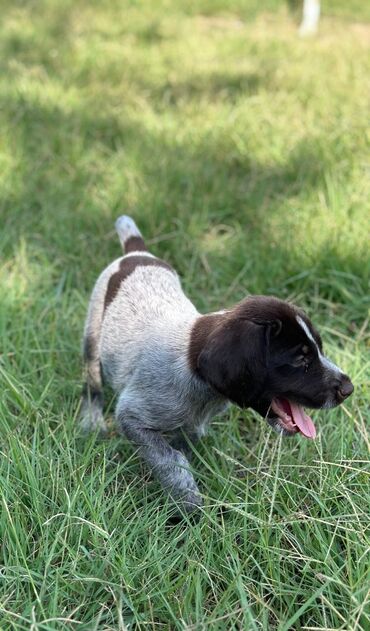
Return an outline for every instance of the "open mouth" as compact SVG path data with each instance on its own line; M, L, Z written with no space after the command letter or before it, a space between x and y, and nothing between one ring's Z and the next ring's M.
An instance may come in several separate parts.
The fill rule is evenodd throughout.
M273 397L271 404L271 409L277 416L278 425L287 433L292 434L299 432L308 438L315 439L316 435L316 428L311 418L306 413L303 407L285 398L281 398Z

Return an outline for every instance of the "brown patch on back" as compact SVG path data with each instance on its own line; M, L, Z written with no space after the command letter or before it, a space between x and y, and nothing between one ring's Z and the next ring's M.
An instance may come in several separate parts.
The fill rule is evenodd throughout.
M202 316L197 319L191 331L188 352L188 361L191 370L196 373L198 372L198 358L201 352L204 347L209 336L225 317L224 315L215 313L216 314L207 314Z
M125 241L124 245L125 253L129 253L137 251L147 251L147 248L142 237L138 236L131 236Z
M151 266L164 268L173 273L175 273L172 267L166 262L154 257L137 255L121 259L119 269L110 277L107 288L104 304L104 310L106 309L116 296L121 284L128 276L134 272L137 267L144 267Z

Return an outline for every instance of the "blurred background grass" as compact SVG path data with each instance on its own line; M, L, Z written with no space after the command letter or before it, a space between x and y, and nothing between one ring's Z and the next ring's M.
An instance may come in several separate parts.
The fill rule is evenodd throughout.
M298 15L284 2L250 0L99 2L44 1L3 2L0 32L0 139L1 283L0 319L2 400L0 404L1 442L2 543L1 628L141 628L360 629L368 629L368 482L370 205L369 150L370 4L357 0L324 2L318 37L301 41L297 34ZM249 412L231 411L227 422L219 420L200 449L194 465L208 506L199 527L167 530L165 499L153 481L147 480L133 451L124 441L78 443L73 427L81 378L80 339L89 293L100 270L120 252L112 224L121 212L133 215L156 254L168 259L180 271L185 289L201 310L225 307L249 293L273 293L303 305L321 329L328 352L355 380L356 392L344 409L316 415L321 434L316 445L300 440L281 443ZM229 518L219 517L219 502Z

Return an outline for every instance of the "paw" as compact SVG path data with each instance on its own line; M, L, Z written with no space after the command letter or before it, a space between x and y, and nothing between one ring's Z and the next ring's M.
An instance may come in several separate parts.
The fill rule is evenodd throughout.
M183 468L178 467L173 473L172 481L173 485L169 490L171 495L183 508L187 514L198 512L197 511L202 507L203 503L199 490L193 476L190 471L186 470Z
M178 502L187 514L191 514L198 513L203 505L202 499L198 491L196 492L191 492L187 493L180 497L176 497Z
M102 434L106 434L108 430L106 423L103 416L103 413L100 407L90 404L92 405L82 407L81 413L79 421L79 426L83 433L90 433L98 431Z

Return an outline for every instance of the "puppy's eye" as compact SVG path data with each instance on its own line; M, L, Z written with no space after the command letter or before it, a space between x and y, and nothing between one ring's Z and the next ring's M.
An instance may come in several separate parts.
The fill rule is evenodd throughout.
M309 367L310 355L310 349L308 345L304 345L300 346L295 357L293 364L296 367L302 368L302 367L307 371Z
M308 361L306 356L302 354L298 356L296 362L297 365L304 365L308 364Z
M300 366L304 368L305 372L307 372L309 367L309 358L310 350L308 345L303 345L300 350L300 354L298 360Z

